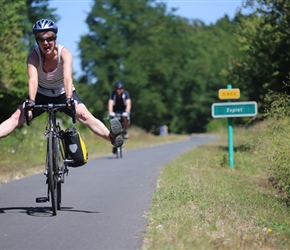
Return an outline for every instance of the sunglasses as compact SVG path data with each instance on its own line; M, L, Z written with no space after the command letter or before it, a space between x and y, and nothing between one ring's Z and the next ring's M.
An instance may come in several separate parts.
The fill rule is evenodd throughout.
M56 38L52 36L53 37L43 38L37 38L37 41L41 43L44 43L45 41L49 42L57 40L56 39Z

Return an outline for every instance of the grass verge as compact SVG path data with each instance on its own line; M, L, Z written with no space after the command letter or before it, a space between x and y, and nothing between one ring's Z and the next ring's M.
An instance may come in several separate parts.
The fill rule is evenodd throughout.
M264 146L257 140L264 126L260 124L249 130L241 129L235 130L235 168L229 168L227 158L228 154L227 149L226 130L222 136L220 141L192 149L173 161L164 168L159 179L150 211L147 215L149 223L142 250L153 249L283 249L289 249L290 243L290 232L289 209L283 198L279 196L268 180L268 173L263 160L259 157L257 145Z
M46 144L46 138L44 135L44 130L46 123L44 116L31 124L30 127L24 126L20 129L18 129L9 136L0 140L1 153L0 156L0 184L8 182L12 180L21 178L26 176L44 171ZM132 127L129 131L130 133L130 138L125 142L124 149L127 150L133 148L137 148L156 145L184 139L188 136L182 135L156 136L146 133L140 129ZM89 156L89 160L101 156L111 154L112 150L111 144L107 141L97 136L94 136L91 131L79 124L74 125L80 132L86 144Z

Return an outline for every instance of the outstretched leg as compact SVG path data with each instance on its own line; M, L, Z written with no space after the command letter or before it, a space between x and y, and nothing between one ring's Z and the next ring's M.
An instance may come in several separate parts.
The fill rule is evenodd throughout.
M10 118L7 119L0 124L0 138L3 138L7 136L12 133L15 129L25 123L26 120L25 119L24 114L23 107L21 104L16 111L12 114Z
M118 147L122 145L123 143L123 138L121 141L118 135L120 133L118 127L121 126L120 122L118 121L113 124L110 124L111 128L111 131L106 127L104 123L103 123L98 119L93 116L88 110L84 104L78 104L76 108L76 119L84 125L88 127L93 133L109 141L114 145Z
M128 139L129 136L127 130L130 124L130 120L128 116L124 115L126 116L122 116L123 126L123 135L124 139Z
M122 117L123 121L123 129L126 130L127 130L130 124L130 119L129 121L128 117L124 116Z

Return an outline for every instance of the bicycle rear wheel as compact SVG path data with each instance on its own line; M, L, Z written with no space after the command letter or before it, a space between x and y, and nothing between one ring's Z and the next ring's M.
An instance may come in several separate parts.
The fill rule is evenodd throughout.
M116 150L116 157L118 160L119 156L119 148L114 149Z
M113 149L113 152L115 152L117 160L118 158L122 158L122 146L119 147L115 147L117 148Z
M53 133L54 132L50 131L48 137L48 153L47 151L48 157L47 156L48 164L47 163L48 170L47 168L48 176L48 187L51 198L51 202L53 215L56 215L57 213L57 181L56 176L54 173L54 167L55 163L54 158L54 148L55 150L54 144L55 142L53 137Z

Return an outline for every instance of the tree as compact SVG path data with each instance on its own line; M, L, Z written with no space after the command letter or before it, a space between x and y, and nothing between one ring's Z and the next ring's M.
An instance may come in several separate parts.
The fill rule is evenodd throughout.
M210 116L212 103L218 102L218 90L225 87L231 83L223 73L224 70L228 68L228 63L230 58L239 55L239 51L236 45L237 41L235 35L238 24L237 20L231 21L227 15L226 15L214 24L206 26L199 21L194 21L191 25L189 35L190 33L190 40L189 45L191 49L190 53L191 57L187 64L185 69L187 78L184 78L182 82L183 86L182 98L183 102L183 110L180 110L178 124L182 120L181 124L186 132L205 132L206 124L213 118Z
M232 68L232 73L233 77L248 89L249 97L253 100L259 101L261 108L264 104L263 101L269 89L274 91L290 93L290 88L284 84L288 81L289 73L289 68L290 54L289 50L290 42L290 3L288 0L274 1L265 1L260 0L256 1L245 1L245 7L254 7L252 14L243 18L238 31L238 37L242 51L245 55L242 61L237 61Z
M102 116L106 110L106 103L114 82L121 79L132 96L133 105L132 112L132 122L148 131L152 131L164 124L168 125L171 132L180 133L202 132L210 118L210 107L214 98L217 98L218 89L227 85L226 78L219 73L228 66L228 58L237 51L235 38L233 34L236 24L231 22L227 16L216 24L209 27L199 20L191 21L174 15L174 11L168 11L165 4L146 0L138 0L131 2L116 0L96 1L87 18L87 23L89 27L89 34L82 37L79 46L81 53L82 67L86 74L80 80L92 85L89 100L98 100L91 103L96 116ZM227 40L227 44L222 43Z
M87 78L90 82L95 81L96 85L96 92L101 99L104 95L103 101L106 102L110 91L114 82L120 79L124 81L126 87L130 92L134 98L134 110L147 110L144 112L132 113L132 117L139 125L143 124L147 130L159 125L160 122L165 121L166 113L162 107L167 106L173 102L168 101L168 94L171 97L175 90L175 86L180 86L172 80L174 74L177 74L174 69L175 58L182 58L178 54L180 49L176 42L181 35L181 30L176 38L178 27L174 21L174 17L166 14L166 9L164 4L157 4L153 6L153 1L141 0L130 2L116 0L112 1L96 1L90 14L87 19L90 31L89 35L82 37L79 46L81 50L82 65L83 69L87 74ZM155 113L147 112L152 107L148 101L150 96L160 99L159 104L160 110L156 109ZM167 87L170 82L171 88ZM153 122L149 125L148 120Z
M23 49L23 44L20 39L23 35L22 15L17 14L26 9L25 2L23 1L14 1L0 0L1 9L2 13L0 19L0 28L1 32L0 41L0 100L1 118L8 116L12 112L10 106L13 106L13 111L16 106L16 100L18 103L19 98L23 98L27 92L26 85L26 76L25 57L26 53Z
M7 0L0 0L0 4L2 13L0 19L0 28L1 32L0 39L0 106L1 110L0 119L6 119L24 99L27 95L27 82L26 61L27 51L31 48L35 46L34 37L32 34L33 19L39 19L45 17L54 18L53 13L54 9L49 9L47 0L42 1L36 0L21 0L17 1Z
M46 18L54 20L57 23L59 19L60 19L58 15L55 14L56 9L54 8L50 8L49 5L49 1L47 0L25 0L27 8L26 12L24 13L23 13L26 17L23 22L25 25L24 33L25 35L25 39L24 39L28 46L29 51L35 47L35 40L33 35L32 34L32 25L38 20L42 18Z

